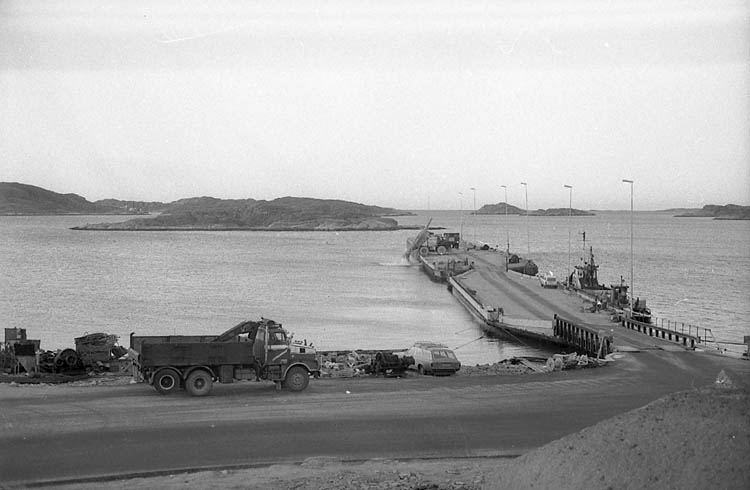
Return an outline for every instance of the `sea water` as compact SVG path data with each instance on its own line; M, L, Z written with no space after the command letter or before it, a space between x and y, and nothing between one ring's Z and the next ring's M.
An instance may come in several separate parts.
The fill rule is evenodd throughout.
M244 320L266 317L281 323L299 339L311 342L320 349L400 349L422 339L449 344L465 364L485 363L522 355L548 356L552 351L537 346L489 337L442 285L432 282L403 257L406 239L416 234L414 230L379 232L176 232L74 232L70 227L119 218L96 216L59 216L55 217L0 217L0 322L4 328L25 327L29 338L40 339L43 350L74 347L74 338L97 331L119 335L121 345L129 346L128 335L217 334ZM633 280L635 295L646 300L654 315L711 329L719 340L741 341L743 335L750 335L747 293L750 288L750 222L676 218L667 213L636 212L633 216ZM629 283L631 267L630 212L602 212L590 217L475 216L457 211L417 211L414 216L397 218L401 224L423 225L432 217L432 226L460 232L469 240L510 246L512 252L531 257L543 271L552 270L559 278L583 256L582 232L586 231L586 247L593 247L601 284L618 284L621 276Z

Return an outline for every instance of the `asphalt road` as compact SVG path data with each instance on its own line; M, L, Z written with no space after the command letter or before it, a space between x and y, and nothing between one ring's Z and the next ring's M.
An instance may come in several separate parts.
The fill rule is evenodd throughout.
M299 393L277 391L271 383L242 383L216 386L210 396L196 399L183 394L160 396L148 385L0 387L0 486L194 469L257 465L297 461L316 456L331 456L343 459L453 457L484 455L518 455L617 414L640 407L670 392L711 384L722 367L745 378L750 374L750 362L692 352L651 351L626 354L612 365L602 368L533 375L436 378L414 374L402 379L367 378L313 380L306 391Z

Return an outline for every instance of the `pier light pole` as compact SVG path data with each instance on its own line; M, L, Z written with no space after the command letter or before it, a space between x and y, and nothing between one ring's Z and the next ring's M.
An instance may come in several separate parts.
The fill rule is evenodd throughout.
M570 267L571 253L571 227L572 205L572 194L573 186L565 184L563 187L569 189L569 215L568 226L569 230L568 231L569 238L568 257L568 263L566 277L566 285L570 286L569 282L569 278L571 273Z
M630 184L631 197L630 202L631 211L630 214L630 260L631 264L630 271L630 304L632 310L634 293L633 264L633 188L634 180L624 179L621 182Z
M463 193L459 191L460 212L460 240L463 240L463 214L462 199Z
M523 182L520 183L525 187L525 195L526 217L527 239L527 260L529 260L530 256L530 238L528 224L528 187L527 183Z
M473 216L472 220L473 224L473 240L476 247L476 189L473 187L469 188L473 191Z
M509 229L507 217L507 204L508 200L507 195L507 187L508 186L504 185L499 186L505 190L505 218L504 220L506 228L506 247L507 247L506 251L509 252Z

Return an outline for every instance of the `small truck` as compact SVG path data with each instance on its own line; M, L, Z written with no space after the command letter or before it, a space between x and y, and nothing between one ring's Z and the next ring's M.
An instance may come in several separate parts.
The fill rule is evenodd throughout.
M301 391L307 388L310 376L320 376L320 363L315 349L306 343L292 341L280 324L262 317L260 321L245 321L217 336L130 336L131 352L138 374L161 394L170 394L184 388L191 396L204 396L209 394L215 381L222 383L231 383L237 380L269 380L275 382L278 389L286 388L292 391Z

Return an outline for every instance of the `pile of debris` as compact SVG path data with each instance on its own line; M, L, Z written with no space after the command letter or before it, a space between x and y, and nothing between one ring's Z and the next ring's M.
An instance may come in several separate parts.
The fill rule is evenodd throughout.
M321 377L337 378L346 377L358 377L374 375L380 375L394 377L404 376L409 366L414 363L414 359L404 355L404 351L358 351L341 351L320 352Z
M67 348L54 351L41 349L39 340L27 339L25 328L5 328L5 341L0 347L0 364L3 372L13 376L24 374L30 378L37 378L41 375L71 375L84 374L90 371L115 371L119 373L121 366L119 359L128 352L125 348L117 345L118 336L102 333L88 334L75 339L76 349Z
M487 364L472 366L463 366L458 374L464 376L512 375L552 372L556 371L597 367L605 365L607 361L574 353L569 354L554 354L551 358L535 357L515 357L491 364Z
M491 364L486 364L471 366L462 366L460 371L457 374L461 376L480 376L503 375L512 375L527 374L545 371L545 359L533 357L514 357Z
M86 367L90 367L96 370L110 370L112 361L114 361L125 355L128 351L124 347L117 345L118 336L104 333L92 333L75 339L76 351L80 358L82 365Z
M564 370L575 369L598 367L605 365L607 361L593 357L590 357L584 354L580 355L576 353L571 353L569 354L554 354L551 358L547 359L545 367L547 372L551 372Z

